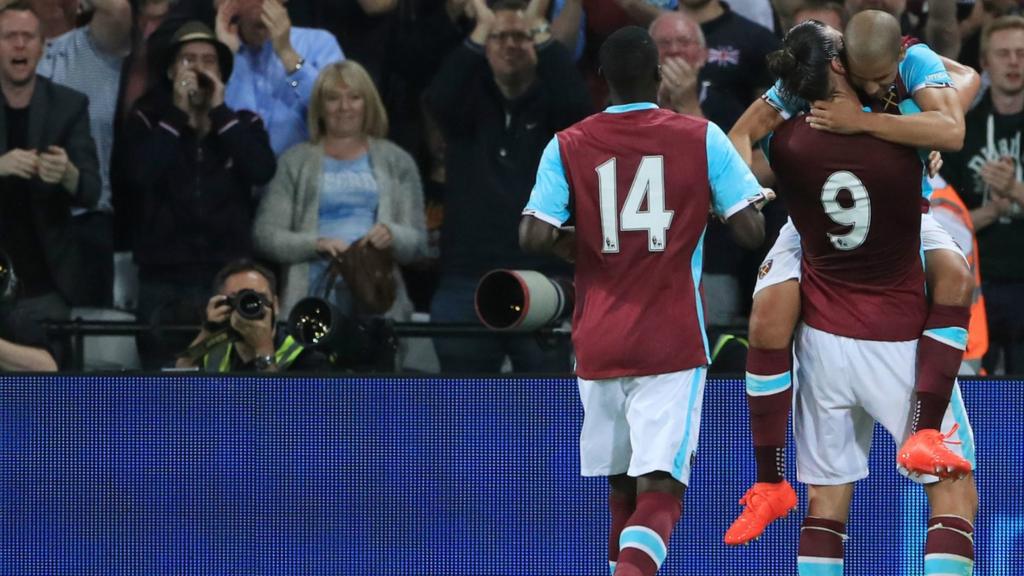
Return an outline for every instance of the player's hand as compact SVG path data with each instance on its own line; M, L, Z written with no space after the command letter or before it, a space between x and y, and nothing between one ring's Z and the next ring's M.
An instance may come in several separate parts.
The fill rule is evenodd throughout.
M384 250L390 247L393 241L393 237L388 227L381 223L376 223L363 238L372 246L380 250Z
M759 211L761 211L766 204L772 201L776 198L775 192L769 188L762 188L759 194L749 200L749 204Z
M980 173L981 178L990 188L995 193L1004 196L1012 194L1013 188L1016 181L1016 169L1014 160L1009 157L1003 157L995 161L987 162L981 166Z
M225 324L228 320L231 314L232 310L227 296L218 294L209 299L205 311L206 322L217 324Z
M930 152L928 162L928 174L932 177L938 175L944 162L941 153L934 150Z
M49 146L46 151L38 154L38 172L40 179L49 184L57 184L61 183L68 169L70 162L65 150L57 146Z
M4 177L13 176L25 179L30 179L35 176L38 170L39 159L35 150L13 149L0 156L0 177Z
M349 247L348 243L340 239L325 237L317 238L316 245L316 251L323 256L329 259L337 259L345 253Z
M681 113L699 113L700 108L697 70L682 58L669 57L661 65L661 84L659 88L659 101L661 105Z
M239 5L239 0L226 0L220 4L217 10L215 25L215 32L217 39L226 45L233 52L237 52L240 48L241 42L239 34L239 26L237 20Z
M861 132L863 124L861 118L865 113L861 108L859 103L844 93L836 94L831 101L817 101L813 102L810 113L805 115L805 119L813 128L839 134L856 134Z

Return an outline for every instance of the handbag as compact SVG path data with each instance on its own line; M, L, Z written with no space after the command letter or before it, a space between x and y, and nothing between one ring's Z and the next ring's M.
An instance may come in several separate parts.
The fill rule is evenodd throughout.
M371 314L382 314L390 310L396 299L397 293L393 260L390 251L377 249L364 239L355 243L339 257L333 260L328 270L328 286L333 286L335 278L340 275L350 289L358 309Z

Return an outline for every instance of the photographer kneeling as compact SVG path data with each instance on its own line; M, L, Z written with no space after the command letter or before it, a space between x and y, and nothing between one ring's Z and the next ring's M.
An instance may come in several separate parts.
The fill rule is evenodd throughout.
M304 348L283 330L277 330L278 303L276 296L277 281L273 272L258 263L245 259L231 262L218 272L214 281L215 295L208 300L203 328L187 350L176 362L178 368L196 367L203 371L214 372L258 371L267 372L287 371L300 372L330 371L331 366L324 354Z

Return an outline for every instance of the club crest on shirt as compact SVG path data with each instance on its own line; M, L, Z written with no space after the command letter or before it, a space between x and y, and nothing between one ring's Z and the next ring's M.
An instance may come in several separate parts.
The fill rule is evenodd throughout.
M738 65L740 61L740 50L732 46L720 46L722 47L708 48L707 63L721 66L732 65Z
M769 273L772 267L773 263L773 259L766 259L759 268L758 275L758 279L764 279Z

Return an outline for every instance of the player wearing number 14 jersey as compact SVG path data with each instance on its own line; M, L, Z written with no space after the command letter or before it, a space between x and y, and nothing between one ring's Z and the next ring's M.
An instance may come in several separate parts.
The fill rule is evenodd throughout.
M726 220L740 244L752 249L764 240L763 219L753 203L763 191L723 132L715 124L656 108L659 79L657 47L644 29L627 26L611 35L600 50L601 68L615 105L557 134L543 154L536 181L520 227L520 243L526 250L551 251L575 260L576 303L572 329L579 389L585 415L580 440L582 475L609 477L611 522L608 553L611 570L618 576L653 575L665 560L670 535L681 514L681 498L690 475L690 462L696 449L708 352L700 290L703 236L710 210Z
M846 525L854 482L868 476L867 462L875 420L887 429L899 446L913 433L917 347L929 313L921 255L920 178L917 151L865 135L838 135L817 130L798 116L777 127L768 146L769 161L777 177L781 197L802 240L801 302L803 323L797 328L794 426L799 480L808 484L808 508L800 536L798 568L800 576L841 576ZM973 564L973 518L978 502L971 474L965 479L921 477L931 506L925 557L925 575L971 575ZM956 384L942 420L942 428L958 432L959 443L950 448L974 468L973 435ZM818 100L835 93L854 97L843 77L832 72L815 95Z

